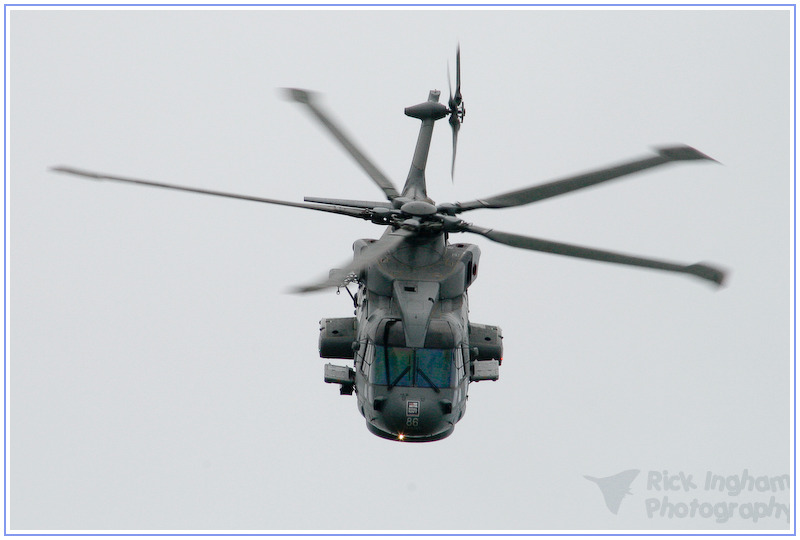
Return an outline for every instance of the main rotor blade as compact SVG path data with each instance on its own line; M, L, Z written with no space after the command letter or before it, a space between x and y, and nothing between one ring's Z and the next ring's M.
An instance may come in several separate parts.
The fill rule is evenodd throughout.
M332 205L301 203L264 198L182 186L177 185L103 174L64 166L50 168L54 171L85 177L97 180L109 180L127 183L137 184L168 189L252 201L287 206L321 211L365 219L370 219L367 210Z
M644 258L591 248L556 242L483 228L467 224L462 230L478 234L497 242L519 248L568 256L599 261L689 274L712 282L718 285L722 285L725 275L723 271L708 265L700 264L685 265L681 264Z
M391 201L401 195L393 184L359 149L315 102L315 93L300 89L288 88L284 90L287 96L291 99L306 106L316 118L339 142L386 195L387 199Z
M456 212L460 212L483 208L504 208L529 204L541 200L588 187L620 177L676 161L699 160L715 160L688 146L676 146L657 149L657 155L630 161L611 167L596 170L570 177L482 199L461 203L456 203Z
M377 241L364 248L353 260L342 268L331 272L329 278L311 284L294 288L291 292L302 293L313 292L327 288L343 286L347 277L352 274L357 274L370 265L376 262L390 252L395 250L408 238L414 235L413 231L402 229L397 229L386 233Z
M393 205L389 202L385 201L378 202L374 201L356 200L316 197L312 197L306 196L303 201L310 203L320 203L328 205L334 205L364 209L385 208L393 209Z

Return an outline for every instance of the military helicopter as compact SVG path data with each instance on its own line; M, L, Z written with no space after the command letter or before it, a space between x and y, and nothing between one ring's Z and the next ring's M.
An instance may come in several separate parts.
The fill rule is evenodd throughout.
M307 90L285 89L286 96L304 107L334 137L382 191L387 201L369 201L306 197L302 203L255 197L97 173L63 166L52 170L99 180L109 180L321 211L362 219L387 227L379 239L360 239L353 244L353 259L342 268L331 270L327 278L295 289L297 293L345 287L354 302L355 316L320 320L319 351L321 358L353 361L353 366L324 365L324 382L338 384L342 395L356 394L358 407L373 435L405 443L433 441L448 437L465 412L469 382L498 380L503 354L502 332L498 326L469 322L467 290L478 276L480 249L474 244L449 242L453 233L472 233L512 247L578 258L688 274L721 286L725 272L706 264L679 264L535 238L481 227L462 220L460 214L479 209L500 209L530 204L651 168L682 161L712 159L687 145L658 148L653 154L616 165L472 201L437 204L427 196L425 169L435 122L447 117L452 131L452 175L454 171L458 134L466 113L461 92L461 47L456 52L456 84L454 93L448 74L449 97L446 105L439 102L441 91L431 89L425 102L405 108L405 114L422 122L406 182L401 192L320 107L318 95ZM355 295L347 286L356 284Z

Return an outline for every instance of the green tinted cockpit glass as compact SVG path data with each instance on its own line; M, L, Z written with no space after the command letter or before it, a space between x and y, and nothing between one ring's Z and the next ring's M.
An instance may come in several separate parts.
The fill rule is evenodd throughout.
M397 347L389 347L377 346L375 349L375 360L372 367L371 372L375 384L398 386L412 386L412 375L413 349ZM388 354L388 362L385 360Z
M453 351L449 349L416 349L416 386L446 388L452 386L452 367Z
M375 349L375 359L370 371L371 379L374 384L394 386L413 386L433 388L448 388L453 386L453 349L416 349L400 347L388 347L377 345Z

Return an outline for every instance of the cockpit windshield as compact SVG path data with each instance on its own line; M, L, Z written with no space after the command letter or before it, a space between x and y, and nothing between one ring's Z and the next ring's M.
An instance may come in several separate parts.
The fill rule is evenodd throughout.
M453 374L454 356L455 349L410 348L378 345L375 349L375 356L371 371L371 379L374 384L407 387L411 386L432 388L436 389L453 387L455 382Z

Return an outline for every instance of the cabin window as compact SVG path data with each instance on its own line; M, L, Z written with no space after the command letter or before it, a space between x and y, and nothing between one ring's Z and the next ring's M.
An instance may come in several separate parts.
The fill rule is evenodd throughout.
M361 346L360 351L364 351L361 359L360 368L362 372L365 376L369 376L370 366L373 360L374 352L374 346L372 342L366 342L366 345L363 341Z
M468 349L466 346L462 346L462 347L456 350L457 382L461 382L466 376L466 375L468 369L467 362L464 360L469 357L468 353Z

